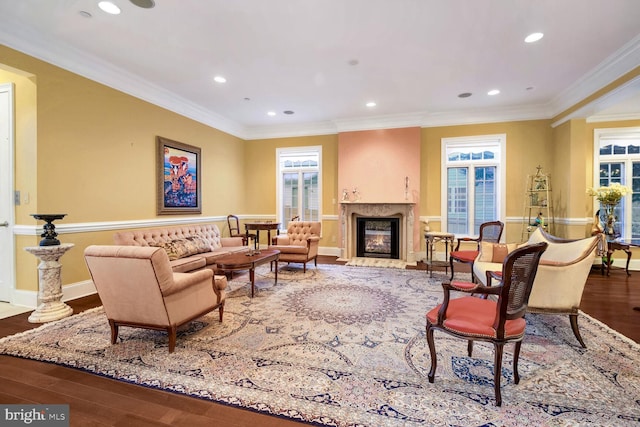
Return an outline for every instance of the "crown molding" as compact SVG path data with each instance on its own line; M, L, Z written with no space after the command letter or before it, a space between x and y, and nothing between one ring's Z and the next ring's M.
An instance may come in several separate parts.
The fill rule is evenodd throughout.
M630 114L620 114L598 115L592 116L587 118L585 122L589 123L608 122L619 121L636 120L640 120L640 113L634 113Z
M640 65L640 34L615 52L580 79L556 96L551 102L553 109L553 116L557 115L577 104L602 88L631 71Z
M163 108L243 139L246 130L243 126L220 115L185 99L166 89L153 84L126 70L116 67L100 58L85 53L72 47L65 43L44 39L31 29L17 23L3 21L0 31L0 43L19 51L59 67Z
M552 123L552 127L556 127L567 121L577 118L586 118L586 122L600 122L609 121L632 120L637 119L640 113L599 114L596 112L602 111L631 96L640 93L640 76L630 80L580 108Z
M333 122L328 121L324 122L319 122L299 124L257 126L247 127L244 139L248 140L267 139L290 137L313 136L334 134L339 133L336 126Z
M547 119L551 117L551 108L547 105L524 105L520 106L466 110L431 113L426 115L421 125L423 127L449 126L475 124L505 122L531 120Z

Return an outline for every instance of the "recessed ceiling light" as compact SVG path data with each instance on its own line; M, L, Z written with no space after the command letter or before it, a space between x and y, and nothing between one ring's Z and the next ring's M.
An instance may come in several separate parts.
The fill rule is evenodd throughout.
M228 80L222 76L215 76L214 79L215 82L220 83L224 83Z
M473 95L471 94L473 93L467 92L463 93L461 93L457 96L460 98L467 98Z
M535 32L537 33L533 33L527 36L524 40L527 43L532 43L538 41L543 38L544 34L539 32Z
M371 108L376 106L377 104L376 102L370 101L372 102L367 102L366 105L367 107Z
M283 111L283 113L289 115L293 115L294 113L295 112L290 110L287 110Z
M139 7L149 9L154 7L155 5L155 1L153 0L130 0L131 3Z
M490 90L487 94L491 96L492 96L496 95L500 93L500 90L494 89L492 90Z
M105 12L109 14L111 14L115 15L120 14L121 11L119 7L113 3L109 1L102 1L98 3L99 8Z
M267 112L267 115L270 116L275 116L276 114L276 112L272 111Z
M92 17L91 13L90 13L86 11L78 11L79 15L85 18L90 18Z

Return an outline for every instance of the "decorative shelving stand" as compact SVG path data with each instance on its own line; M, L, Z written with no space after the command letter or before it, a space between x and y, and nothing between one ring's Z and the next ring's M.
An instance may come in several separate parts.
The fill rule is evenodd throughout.
M522 237L522 241L528 240L529 236L536 228L541 227L547 232L553 234L554 219L553 202L551 195L552 190L551 185L550 175L542 172L542 166L538 166L536 174L532 175L527 175L525 192L523 222Z

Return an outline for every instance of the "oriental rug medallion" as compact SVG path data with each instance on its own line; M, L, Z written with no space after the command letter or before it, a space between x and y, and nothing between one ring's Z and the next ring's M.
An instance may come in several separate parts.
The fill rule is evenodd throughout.
M266 265L256 271L256 296L250 299L246 275L232 279L222 324L215 311L180 328L175 353L168 354L166 333L121 327L119 343L110 345L110 331L101 307L0 340L0 353L54 363L135 384L193 396L318 425L339 426L483 426L640 425L640 346L588 316L580 315L580 328L588 349L581 348L574 338L567 316L527 315L527 332L519 360L520 384L513 384L512 345L506 346L502 372L503 407L494 406L493 377L493 346L476 342L473 357L466 357L466 342L436 331L436 340L439 362L434 385L426 380L431 361L425 337L425 312L442 300L442 274L429 278L425 271L321 265L303 274L302 269L284 266L278 273L278 284L273 286L273 274Z

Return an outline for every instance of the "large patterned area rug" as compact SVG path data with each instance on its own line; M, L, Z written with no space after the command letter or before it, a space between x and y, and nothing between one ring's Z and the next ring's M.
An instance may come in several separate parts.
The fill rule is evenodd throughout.
M341 426L493 426L640 425L640 346L586 315L580 315L581 332L589 348L582 349L574 338L566 316L527 315L527 331L520 358L520 384L513 384L512 347L508 345L503 367L503 407L495 407L492 376L493 347L477 342L472 359L466 356L466 342L435 332L439 363L434 385L427 381L430 359L425 336L425 312L443 299L440 283L446 276L435 273L431 280L424 271L320 265L303 274L301 269L286 266L279 272L277 285L273 285L273 274L265 267L256 272L258 289L254 298L249 298L246 274L233 280L223 323L219 323L217 311L185 325L179 332L176 351L169 355L165 333L121 327L120 342L110 346L109 328L101 307L0 340L0 353L50 362L137 384L233 405L318 425Z

